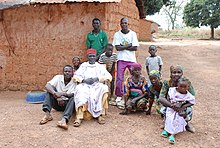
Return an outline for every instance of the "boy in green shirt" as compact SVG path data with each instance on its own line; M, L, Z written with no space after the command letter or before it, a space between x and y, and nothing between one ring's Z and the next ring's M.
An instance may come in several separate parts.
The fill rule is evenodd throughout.
M108 38L106 33L100 29L101 22L98 18L94 18L92 21L92 25L94 29L93 28L92 32L88 33L86 40L86 43L87 49L93 48L94 49L97 51L97 60L99 59L100 55L104 52L104 48L108 43Z

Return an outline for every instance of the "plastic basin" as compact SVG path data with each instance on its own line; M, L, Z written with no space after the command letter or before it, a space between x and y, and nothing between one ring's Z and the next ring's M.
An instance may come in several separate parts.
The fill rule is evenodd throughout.
M38 91L29 91L26 96L26 102L29 103L37 104L38 103L43 103L45 99L46 95L47 92L43 91L36 90Z

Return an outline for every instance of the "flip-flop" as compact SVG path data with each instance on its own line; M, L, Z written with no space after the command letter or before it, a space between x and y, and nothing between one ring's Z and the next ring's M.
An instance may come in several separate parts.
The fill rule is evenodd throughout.
M98 123L101 124L105 124L105 119L101 116L99 116L98 119Z
M66 130L68 129L68 125L67 125L65 120L67 119L60 119L62 120L58 121L57 126L62 128Z
M73 124L74 127L79 127L81 124L81 120L80 119L76 119Z
M168 133L165 129L161 134L162 137L167 138L168 137Z
M39 125L45 124L50 121L53 120L52 116L49 116L49 117L45 115L41 120L39 124L41 124Z
M175 137L171 135L169 138L169 142L170 144L174 144L175 142Z

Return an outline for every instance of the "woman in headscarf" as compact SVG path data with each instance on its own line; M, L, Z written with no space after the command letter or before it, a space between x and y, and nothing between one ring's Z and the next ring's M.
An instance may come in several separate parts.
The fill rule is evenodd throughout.
M171 66L170 69L171 74L170 79L169 81L165 80L161 89L159 97L159 102L165 106L166 107L171 107L172 105L170 101L167 96L170 87L177 87L178 82L181 77L182 79L183 74L183 70L182 66L178 65L174 66ZM192 118L192 108L191 106L186 108L187 115L185 119L187 123L186 129L191 132L193 133L195 132L195 128L190 124L188 123ZM188 91L194 96L195 96L195 92L193 87L190 81L189 82L189 87ZM161 108L161 112L165 118L166 108L165 109L164 107L163 112Z
M74 72L77 71L81 64L81 60L79 56L75 56L72 58L73 70L73 74L74 76Z
M148 88L149 90L149 107L146 113L146 115L150 115L151 111L151 108L155 98L156 101L156 109L159 114L160 112L160 110L162 106L161 105L159 101L158 100L161 88L163 83L161 82L160 77L160 71L158 70L152 70L149 74L149 78L152 85Z
M132 68L131 75L132 76L129 76L125 82L124 89L124 97L123 95L125 102L125 110L121 113L119 114L127 114L131 112L131 111L142 110L144 111L147 107L147 99L148 91L147 82L144 76L141 75L141 71L142 67L141 64L137 63L135 63Z

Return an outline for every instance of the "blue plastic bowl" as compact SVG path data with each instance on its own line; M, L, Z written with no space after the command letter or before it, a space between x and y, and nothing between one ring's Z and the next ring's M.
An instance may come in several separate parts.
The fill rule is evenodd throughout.
M38 103L43 103L45 99L46 95L46 92L42 91L29 91L26 96L26 102L29 103L37 104Z

